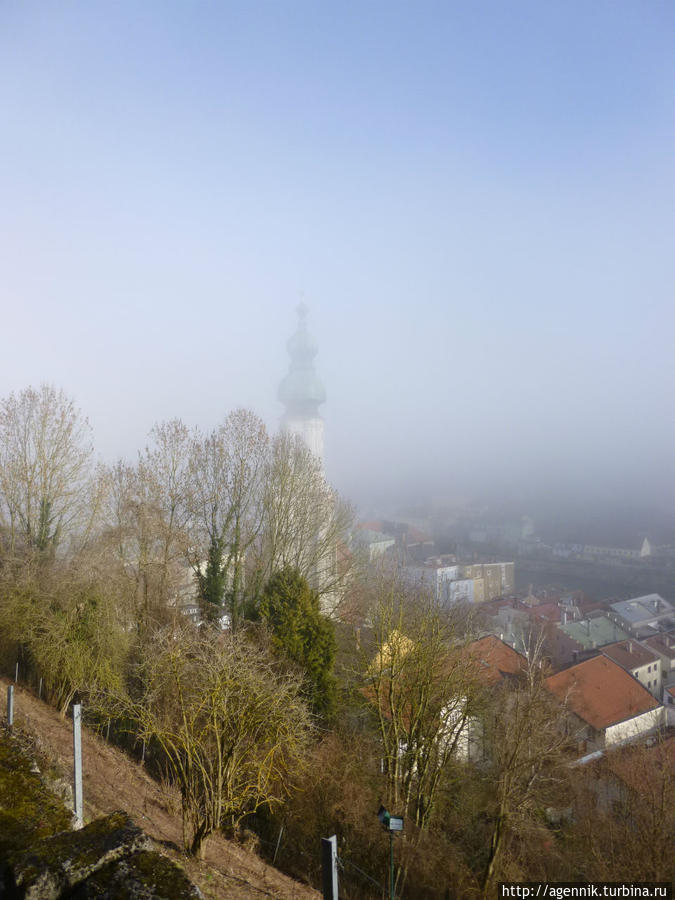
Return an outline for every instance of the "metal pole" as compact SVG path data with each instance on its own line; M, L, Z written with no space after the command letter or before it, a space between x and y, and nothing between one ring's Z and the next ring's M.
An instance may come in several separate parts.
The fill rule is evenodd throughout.
M274 853L272 862L275 863L279 849L284 829L284 825L282 823L279 833Z
M7 689L7 719L8 727L12 728L13 724L14 712L14 685L9 685Z
M337 859L337 837L334 835L330 837L321 839L322 849L322 876L323 896L324 900L338 900L338 882Z
M83 824L82 772L81 731L81 704L73 704L73 739L74 761L74 806L75 828L81 828Z
M43 678L41 676L39 680L39 685L38 698L41 699L43 682Z
M391 830L389 833L390 837L390 900L395 900L394 864L394 834Z
M15 683L18 683L19 667L19 663L17 660L15 667Z

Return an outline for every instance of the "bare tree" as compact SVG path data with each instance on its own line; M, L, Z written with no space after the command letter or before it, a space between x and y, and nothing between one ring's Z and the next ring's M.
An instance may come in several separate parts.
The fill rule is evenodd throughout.
M486 715L483 720L489 756L488 774L493 802L489 815L490 827L490 844L482 882L484 897L489 896L495 881L503 872L503 866L509 846L516 857L515 848L519 840L525 844L541 829L540 811L563 796L567 778L569 740L559 722L560 712L559 706L546 687L541 638L531 646L528 652L529 664L516 684L505 684L501 691L495 692L490 715Z
M153 500L157 532L158 591L161 603L175 601L175 568L183 569L186 564L187 549L192 518L191 481L190 477L192 449L194 445L194 437L181 420L175 419L156 425L151 432L152 445L147 447L139 462L139 474L149 485Z
M191 475L191 496L196 542L192 549L192 560L204 598L216 611L225 600L233 628L237 627L242 611L245 583L244 573L247 553L259 536L263 523L263 507L264 481L269 443L265 427L261 420L250 411L239 409L229 415L221 426L210 434L194 441Z
M336 605L348 573L347 565L339 565L338 554L346 547L353 520L353 511L331 488L325 480L320 463L299 438L283 433L273 440L265 480L262 539L259 545L256 566L261 582L266 581L274 572L289 569L297 570L321 596L323 607Z
M107 547L113 561L113 577L129 587L119 592L130 597L130 606L135 624L146 627L151 621L164 621L170 609L174 609L189 572L187 561L191 515L189 471L193 438L184 424L177 419L157 426L151 432L152 444L140 455L136 466L119 462L106 471L106 499L104 515L105 530L101 542Z
M134 720L139 737L160 747L171 775L182 795L185 846L193 855L201 856L206 838L222 825L236 826L243 816L265 804L273 805L285 796L289 772L300 763L311 732L310 716L295 678L278 675L266 655L246 642L245 637L213 632L201 634L188 627L180 631L175 628L157 634L147 647L136 675L137 693L132 697L106 693L98 699L105 712Z
M673 835L675 831L675 737L662 734L651 738L650 745L634 744L611 750L602 759L573 768L574 820L566 835L568 851L581 877L591 880L675 881L675 859L673 853Z
M53 554L58 546L77 533L81 535L92 512L91 475L92 449L88 422L64 392L43 384L39 389L29 388L9 396L0 402L0 513L7 538L8 550L12 556L20 550L48 555Z
M404 811L421 828L426 827L432 814L440 781L444 771L465 739L468 723L481 707L482 687L474 661L462 648L472 625L463 608L443 609L432 596L420 592L414 594L401 578L390 573L378 579L374 587L374 603L371 608L374 654L365 667L365 694L374 709L383 752L383 762L387 783L387 801L392 809Z

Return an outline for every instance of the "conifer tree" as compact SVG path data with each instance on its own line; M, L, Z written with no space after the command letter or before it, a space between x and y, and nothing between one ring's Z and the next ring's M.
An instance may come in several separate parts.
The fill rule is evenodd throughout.
M316 715L328 718L334 712L336 694L333 667L336 649L336 643L332 623L321 614L318 593L314 591L296 569L286 568L271 577L263 590L260 605L260 614L271 630L273 646L277 652L294 662L304 671L307 681L307 696Z

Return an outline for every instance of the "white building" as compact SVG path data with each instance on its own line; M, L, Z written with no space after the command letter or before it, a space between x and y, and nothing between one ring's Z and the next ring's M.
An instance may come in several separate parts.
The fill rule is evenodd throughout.
M610 604L609 613L612 618L639 638L651 636L661 630L667 630L669 623L675 620L675 606L658 594L654 593Z
M646 646L633 639L629 639L608 645L602 648L602 653L618 664L648 689L657 700L662 701L663 689L662 662L660 656Z
M415 565L406 566L406 571L409 582L412 586L430 592L437 601L444 603L454 602L457 598L457 588L453 587L459 575L459 565L432 564Z

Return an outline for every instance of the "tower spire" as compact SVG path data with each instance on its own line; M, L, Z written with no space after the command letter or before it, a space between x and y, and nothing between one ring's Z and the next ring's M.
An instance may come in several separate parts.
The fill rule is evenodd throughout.
M314 368L314 359L319 351L316 342L307 329L307 306L301 302L296 309L298 320L296 331L287 342L287 349L290 356L289 371L279 385L278 396L286 408L282 420L282 427L285 431L300 436L306 445L319 459L323 462L323 432L324 424L318 408L326 399L325 389Z

